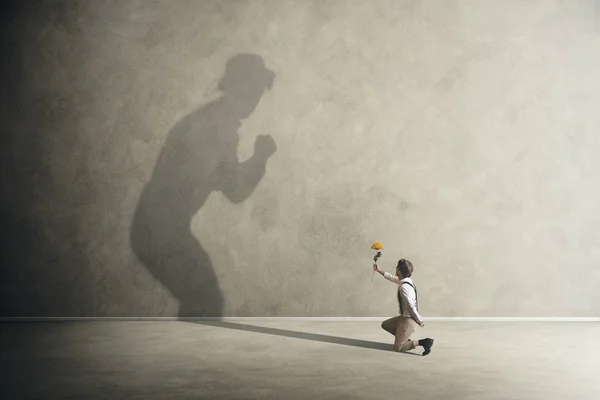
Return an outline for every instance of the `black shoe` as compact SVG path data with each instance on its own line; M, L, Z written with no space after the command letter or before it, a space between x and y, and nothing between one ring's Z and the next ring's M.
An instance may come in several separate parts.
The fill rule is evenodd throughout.
M431 351L432 345L433 347L434 340L429 338L427 338L419 341L419 345L423 346L423 347L425 351L421 354L424 356L428 355Z

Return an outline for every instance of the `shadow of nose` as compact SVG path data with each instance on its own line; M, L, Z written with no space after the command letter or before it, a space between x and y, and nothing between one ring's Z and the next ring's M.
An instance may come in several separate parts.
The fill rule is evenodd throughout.
M266 69L265 72L264 80L266 89L269 91L272 89L275 77L276 77L276 74L272 71L268 69Z
M276 75L273 71L269 70L267 70L267 72L270 84L272 85L273 82L276 76Z

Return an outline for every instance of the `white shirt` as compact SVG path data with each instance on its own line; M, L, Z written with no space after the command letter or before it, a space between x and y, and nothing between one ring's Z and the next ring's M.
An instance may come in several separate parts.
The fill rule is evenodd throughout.
M400 278L387 272L384 272L384 277L389 280L399 285L398 291L403 301L399 305L399 313L403 316L408 316L418 323L422 323L423 319L417 309L417 302L415 289L413 287L414 283L411 278L398 279ZM411 284L402 284L406 282Z

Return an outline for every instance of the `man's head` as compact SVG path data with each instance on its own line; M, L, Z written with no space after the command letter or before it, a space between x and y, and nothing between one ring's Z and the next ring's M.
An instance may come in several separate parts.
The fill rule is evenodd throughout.
M406 278L411 276L413 272L414 268L412 263L410 261L403 259L402 259L398 261L398 262L396 270L396 276L397 276L402 279L402 278Z

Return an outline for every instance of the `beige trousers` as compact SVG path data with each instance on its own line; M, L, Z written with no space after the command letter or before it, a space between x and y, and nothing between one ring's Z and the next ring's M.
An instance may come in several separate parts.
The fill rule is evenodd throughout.
M413 334L417 325L410 317L397 316L384 321L381 325L384 330L395 336L394 349L399 352L411 350L417 347L418 341L409 340L412 334Z

